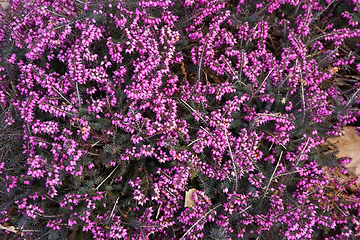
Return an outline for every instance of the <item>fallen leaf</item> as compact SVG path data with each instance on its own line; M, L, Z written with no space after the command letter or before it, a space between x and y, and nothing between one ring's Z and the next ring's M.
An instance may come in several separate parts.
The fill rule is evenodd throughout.
M353 160L348 164L344 166L348 169L350 174L349 179L353 177L360 177L360 136L358 135L356 127L350 126L344 126L344 135L342 136L329 138L327 141L337 147L338 152L335 156L338 158L345 157L349 157ZM353 185L348 187L350 191L355 192L360 186L360 179Z
M333 137L328 139L327 141L336 146L338 150L336 157L340 158L343 157L348 157L352 158L352 162L345 166L349 169L349 172L359 176L360 174L360 137L357 132L356 127L351 126L347 126L345 127L344 128L344 135L339 137Z
M9 3L5 0L2 0L1 2L0 0L0 4L3 10L4 8L4 10L8 7Z
M195 201L192 198L194 192L196 192L196 190L197 189L193 188L185 192L185 202L184 207L192 207L196 205Z
M344 77L351 78L358 80L360 80L360 75L344 75Z
M10 232L17 233L18 232L14 226L4 226L0 224L0 229L2 230L6 230Z

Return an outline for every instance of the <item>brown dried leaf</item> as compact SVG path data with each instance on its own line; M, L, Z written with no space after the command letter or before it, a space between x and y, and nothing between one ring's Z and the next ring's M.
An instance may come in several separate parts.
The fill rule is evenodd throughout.
M339 152L335 156L339 158L344 157L348 157L352 158L352 162L345 166L350 170L348 171L356 175L360 176L360 137L357 133L356 127L351 126L348 126L344 127L344 136L330 138L326 140L337 147Z
M6 230L10 232L17 233L18 232L16 228L13 226L5 226L0 224L0 230Z
M2 9L6 9L7 8L9 4L7 0L1 0L0 3Z
M350 126L346 126L344 129L344 135L339 137L333 137L328 139L327 141L332 144L336 146L338 150L336 157L340 158L343 157L349 157L353 160L349 164L344 167L348 168L350 175L346 178L349 180L354 177L360 177L360 137L357 132L356 127ZM348 187L349 191L353 192L360 187L360 179L353 185Z
M351 78L358 80L360 80L360 75L344 75L344 77Z
M192 198L194 192L196 192L196 189L195 188L191 188L193 189L188 189L190 190L186 191L185 196L185 202L184 207L192 207L196 205L195 201Z

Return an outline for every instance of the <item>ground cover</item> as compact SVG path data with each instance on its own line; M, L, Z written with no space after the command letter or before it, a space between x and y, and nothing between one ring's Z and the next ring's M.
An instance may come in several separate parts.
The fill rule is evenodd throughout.
M335 137L340 136L349 129L349 125L358 126L360 96L360 56L359 1L312 0L232 1L215 0L149 1L11 0L0 12L0 231L6 239L357 239L360 231L360 193L356 186L357 171L348 155L343 155ZM357 128L353 127L351 134L357 134Z

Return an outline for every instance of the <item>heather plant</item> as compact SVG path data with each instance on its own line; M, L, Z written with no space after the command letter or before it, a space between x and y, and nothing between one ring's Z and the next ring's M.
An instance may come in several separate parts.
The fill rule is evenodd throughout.
M341 181L336 178L337 172L348 173L343 166L352 159L337 159L333 154L322 150L322 145L329 136L339 136L344 125L356 124L359 113L359 83L352 77L360 74L359 44L359 1L290 1L285 0L261 1L188 0L176 1L126 1L12 0L0 14L0 102L1 106L0 205L0 226L6 238L23 239L323 239L352 239L360 235L359 210L360 190L350 193L345 189L357 180ZM191 197L194 204L184 207L185 191L196 188Z

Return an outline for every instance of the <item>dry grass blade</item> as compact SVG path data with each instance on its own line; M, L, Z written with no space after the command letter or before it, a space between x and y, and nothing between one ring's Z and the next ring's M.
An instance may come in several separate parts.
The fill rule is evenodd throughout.
M203 216L194 223L184 234L180 239L181 240L185 239L185 238L195 226L197 226L201 221L205 219L208 215L219 207L223 205L220 204L215 207L211 209L207 212L206 212L204 216Z
M114 173L119 166L121 164L118 164L112 172L95 188L96 192L106 180Z
M283 151L281 151L279 159L277 164L274 170L267 186L265 192L266 195L268 191L268 190L273 179L277 169L279 165L280 161L282 157Z

